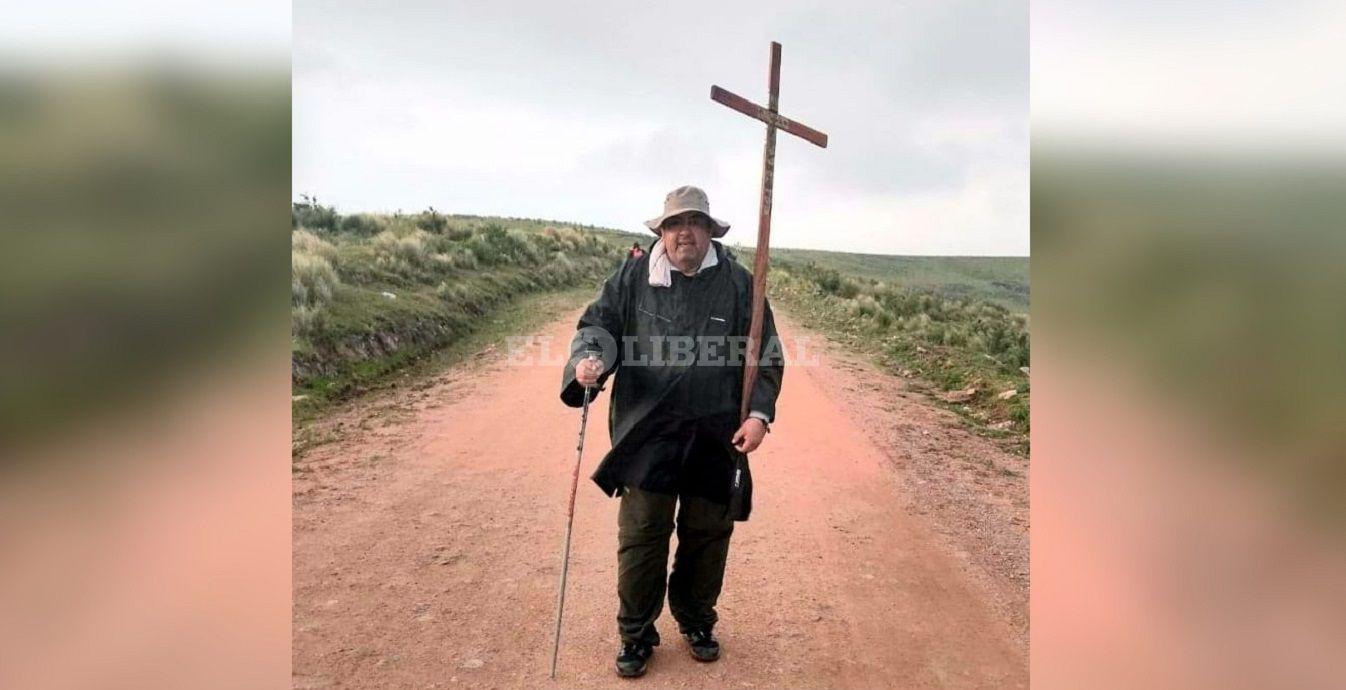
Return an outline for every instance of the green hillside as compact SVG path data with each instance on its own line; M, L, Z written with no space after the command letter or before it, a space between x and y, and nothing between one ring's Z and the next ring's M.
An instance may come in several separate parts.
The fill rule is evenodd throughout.
M521 329L582 305L619 265L633 241L649 247L655 236L539 219L446 215L431 209L415 214L341 214L306 197L292 209L292 373L296 418L308 417L330 402L378 383L431 354L447 353L497 337L505 327ZM919 257L858 254L773 248L771 294L778 307L855 349L872 354L893 373L926 381L938 391L976 390L971 399L955 407L982 426L1027 445L1028 261L1026 257ZM752 266L752 249L732 248L741 264ZM1012 389L1018 394L1002 399L998 394Z
M1029 257L963 257L879 255L782 248L772 248L771 253L772 264L814 265L837 271L848 276L898 284L904 287L928 289L947 297L989 299L1017 313L1027 313L1029 306ZM750 262L753 252L751 248L737 250Z
M506 313L518 312L519 301L542 295L566 295L565 302L547 301L548 319L561 309L577 308L620 263L632 240L615 232L532 219L448 216L431 209L417 214L341 214L308 198L292 207L292 384L297 418L308 415L332 401L365 388L429 354L450 348L493 328ZM509 316L523 327L518 315Z

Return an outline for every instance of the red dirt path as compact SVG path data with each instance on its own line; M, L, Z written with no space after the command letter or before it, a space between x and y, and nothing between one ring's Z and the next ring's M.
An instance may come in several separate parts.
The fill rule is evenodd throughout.
M664 637L644 678L625 681L614 676L616 500L605 497L586 477L608 446L606 392L592 409L578 501L558 680L547 680L560 553L579 414L557 401L558 367L516 365L491 352L415 386L357 401L318 423L333 438L294 461L294 684L296 688L614 687L737 688L1026 688L1026 463L961 430L955 418L854 358L826 347L817 367L788 366L776 426L751 459L756 487L753 518L736 526L720 608L723 659L712 665L690 659L666 610L659 624ZM557 349L567 343L576 318L571 314L545 328ZM783 336L803 332L782 318Z

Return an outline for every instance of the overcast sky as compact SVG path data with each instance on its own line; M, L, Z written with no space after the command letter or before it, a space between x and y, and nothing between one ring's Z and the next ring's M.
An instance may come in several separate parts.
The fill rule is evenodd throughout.
M1219 154L1284 152L1341 155L1346 149L1346 74L1346 5L1336 0L1183 0L1179 2L1116 2L1112 0L1038 0L1033 3L1033 113L1040 142L1101 144L1130 151L1215 152Z
M1027 7L1023 2L869 2L673 3L370 2L297 0L294 5L294 194L310 193L346 212L439 209L447 212L553 218L643 232L641 221L659 213L665 192L684 183L706 188L714 214L734 224L725 241L755 245L764 125L709 100L712 83L764 105L770 40L783 43L781 113L830 134L827 150L782 133L778 137L772 245L889 254L1028 255L1028 144Z

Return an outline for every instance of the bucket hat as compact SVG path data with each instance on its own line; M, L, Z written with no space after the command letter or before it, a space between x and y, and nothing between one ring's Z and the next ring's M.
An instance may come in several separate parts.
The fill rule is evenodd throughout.
M709 218L712 224L711 237L719 238L726 234L731 225L716 218L710 214L707 194L701 189L694 186L681 186L669 192L665 199L663 213L658 217L645 221L645 225L658 236L662 223L669 217L690 211L695 211L703 214Z

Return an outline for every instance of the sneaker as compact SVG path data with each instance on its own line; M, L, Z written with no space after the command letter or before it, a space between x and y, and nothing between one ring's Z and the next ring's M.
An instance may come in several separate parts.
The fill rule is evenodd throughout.
M640 677L647 671L648 661L653 652L653 646L637 642L631 643L624 643L616 659L616 671L619 676L626 677Z
M689 644L691 653L694 659L704 662L714 662L720 657L720 646L709 627L688 632L683 635Z

